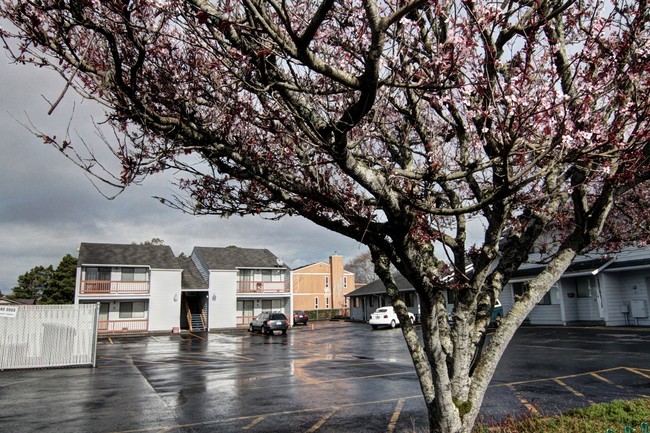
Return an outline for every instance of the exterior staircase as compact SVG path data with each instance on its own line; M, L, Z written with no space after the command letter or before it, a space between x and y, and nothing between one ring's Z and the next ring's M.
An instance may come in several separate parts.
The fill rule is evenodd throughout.
M202 319L200 313L193 313L191 316L191 328L189 328L193 331L205 331Z

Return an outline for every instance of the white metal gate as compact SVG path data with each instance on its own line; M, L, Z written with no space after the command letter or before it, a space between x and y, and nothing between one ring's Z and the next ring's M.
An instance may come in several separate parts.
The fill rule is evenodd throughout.
M95 366L99 304L82 304L78 305L0 305L0 370L10 369L39 368L90 365Z

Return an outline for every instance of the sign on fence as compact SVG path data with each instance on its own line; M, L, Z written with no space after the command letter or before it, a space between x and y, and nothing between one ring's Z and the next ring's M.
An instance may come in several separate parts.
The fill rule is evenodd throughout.
M95 366L96 358L97 325L98 321L99 304L83 304L79 305L36 305L0 306L0 370L11 369L38 368L90 365Z
M5 317L12 318L16 317L18 309L18 307L16 306L0 305L0 317Z

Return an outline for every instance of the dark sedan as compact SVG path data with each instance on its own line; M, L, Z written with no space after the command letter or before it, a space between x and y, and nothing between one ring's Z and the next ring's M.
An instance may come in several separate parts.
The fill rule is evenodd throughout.
M293 319L293 324L294 326L299 323L305 324L306 326L309 318L308 315L304 311L299 310L295 311L294 310Z

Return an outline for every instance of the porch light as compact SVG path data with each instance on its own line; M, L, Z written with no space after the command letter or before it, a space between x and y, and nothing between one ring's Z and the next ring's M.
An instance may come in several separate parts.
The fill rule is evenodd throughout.
M217 298L216 293L215 291L212 296L212 300L215 301L216 301Z

